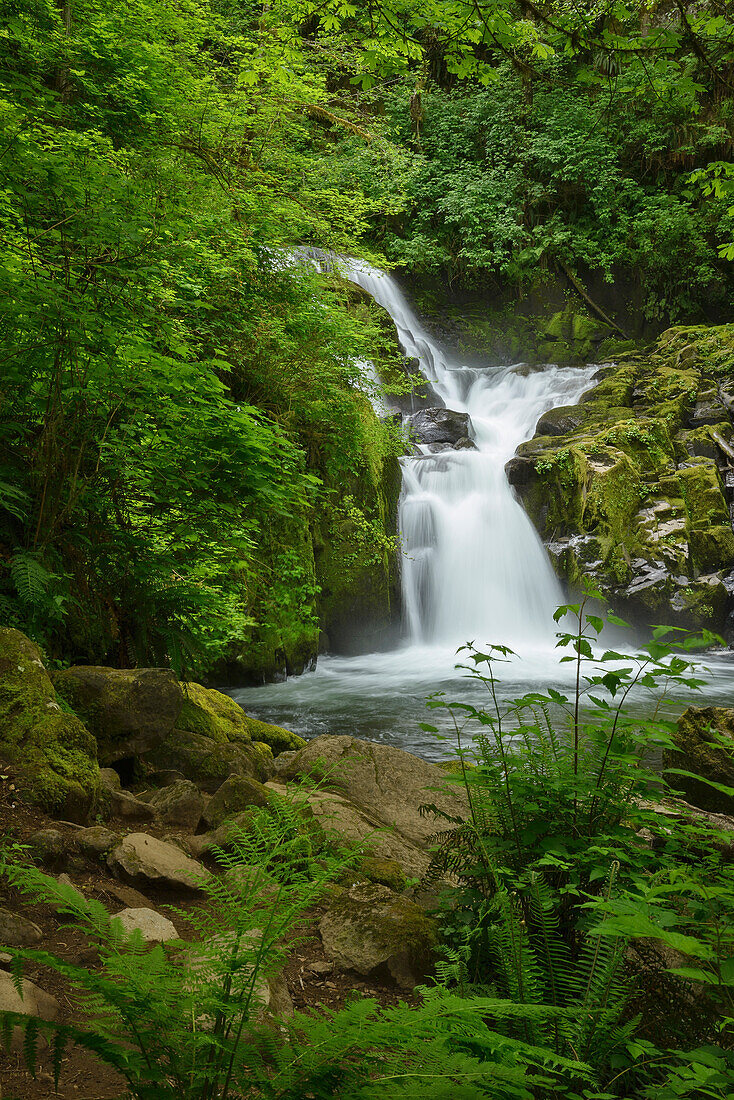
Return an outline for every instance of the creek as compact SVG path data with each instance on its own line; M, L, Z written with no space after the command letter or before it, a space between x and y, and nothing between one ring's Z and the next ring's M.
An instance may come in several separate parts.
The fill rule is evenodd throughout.
M508 645L518 654L501 668L500 700L549 686L562 690L572 685L572 665L559 665L553 611L565 598L541 540L509 484L503 469L520 444L533 436L538 419L550 408L575 404L591 385L597 367L470 365L459 362L426 330L393 278L364 263L334 259L312 250L295 258L318 265L338 263L341 272L369 293L393 318L404 354L415 361L431 389L430 403L469 416L472 447L416 445L416 453L401 460L403 478L399 509L403 626L403 642L392 651L349 657L321 657L315 670L279 683L230 692L250 715L284 726L308 738L322 734L346 734L394 744L431 760L447 756L446 744L420 728L427 721L450 738L453 727L447 711L425 712L426 697L435 692L476 705L487 705L486 689L466 678L457 649L467 643ZM725 701L732 681L731 664L713 657L715 690L706 692L707 701Z

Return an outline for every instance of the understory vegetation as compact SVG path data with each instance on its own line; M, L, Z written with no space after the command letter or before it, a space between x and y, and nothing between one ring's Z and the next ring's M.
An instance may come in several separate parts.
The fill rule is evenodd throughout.
M448 708L456 726L453 780L466 788L470 812L464 821L425 807L440 820L431 875L443 885L440 913L443 947L434 978L420 990L419 1004L385 1008L360 996L337 1013L323 1010L275 1020L265 1010L268 985L293 947L307 909L347 873L362 853L311 827L301 792L273 800L215 850L220 873L202 882L207 909L175 912L193 929L193 940L146 947L139 932L126 933L101 905L33 867L21 848L6 846L1 872L31 900L49 902L99 949L100 967L87 969L34 949L11 949L12 971L19 991L26 966L55 969L65 980L84 1024L61 1024L5 1012L1 1021L6 1044L20 1028L27 1065L34 1072L40 1037L49 1038L57 1081L69 1046L77 1043L120 1072L132 1098L252 1098L490 1097L504 1100L727 1099L734 1083L732 1036L734 1017L734 877L727 838L712 817L661 814L661 803L686 773L671 767L662 776L648 766L651 756L674 746L665 707L673 694L696 692L705 683L683 653L701 638L666 640L671 629L661 628L637 656L598 648L603 622L585 603L559 608L561 661L573 663L576 687L569 695L548 688L500 705L497 693L500 665L513 655L505 646L465 650L470 674L487 689L487 708L433 695L428 706ZM648 698L644 713L631 701Z

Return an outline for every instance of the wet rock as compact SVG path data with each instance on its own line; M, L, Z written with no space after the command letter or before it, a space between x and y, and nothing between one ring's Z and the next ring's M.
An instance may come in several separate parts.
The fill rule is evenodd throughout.
M120 921L125 932L129 934L137 930L145 943L163 943L179 939L178 933L173 923L155 910L148 908L127 908L114 915L116 919Z
M673 738L678 750L664 753L664 766L689 771L713 782L734 788L734 708L713 707L689 707L679 719ZM684 777L670 775L668 779L672 786L683 791L687 800L707 811L728 814L734 813L734 796L716 790L705 783Z
M364 976L385 968L400 987L410 989L426 975L437 939L435 926L418 905L408 899L397 896L384 886L360 884L335 895L319 925L319 930L327 957L343 968L355 970Z
M4 908L0 908L0 945L11 947L28 947L37 944L43 937L42 931L38 925L19 914L14 913Z
M475 442L471 438L464 436L457 440L457 441L454 445L454 450L472 450L476 451L478 449Z
M162 823L194 832L198 826L204 809L204 799L195 784L189 780L181 779L155 792L149 801L149 806Z
M420 443L427 444L438 444L445 443L453 445L462 438L471 437L471 422L468 414L449 409L435 407L422 410L406 418L406 423Z
M95 666L76 666L54 675L54 687L85 720L97 740L99 761L105 765L150 751L165 739L173 729L184 702L182 689L173 672L167 669L117 669Z
M162 886L175 889L197 890L211 877L209 872L175 845L142 833L133 833L124 838L112 851L108 857L108 866L117 877L135 886Z
M716 387L711 388L700 392L690 416L689 423L693 427L718 424L727 419L727 409Z
M570 406L566 407L559 407L551 409L542 415L536 427L536 434L540 436L555 436L573 434L588 419L588 410L583 406Z
M266 787L251 777L232 775L224 782L209 801L202 815L202 820L207 829L214 830L241 811L251 807L262 807L268 804L271 794Z

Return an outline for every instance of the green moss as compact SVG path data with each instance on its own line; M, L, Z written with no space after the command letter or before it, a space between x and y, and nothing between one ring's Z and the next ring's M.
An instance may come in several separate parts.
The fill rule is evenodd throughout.
M187 682L182 685L185 696L184 704L176 724L177 729L186 730L211 739L220 744L231 742L250 743L251 736L246 717L241 707L228 696L213 689L208 689L197 683Z
M305 740L296 734L284 728L263 722L245 715L246 726L253 744L261 745L260 752L267 748L270 759L275 755L285 751L298 750L306 744Z
M364 856L357 869L370 881L383 885L398 893L406 889L407 879L399 863L394 860L372 856Z
M19 767L18 784L25 798L47 811L81 822L100 805L100 787L96 740L80 720L59 702L37 646L16 630L0 629L0 756Z

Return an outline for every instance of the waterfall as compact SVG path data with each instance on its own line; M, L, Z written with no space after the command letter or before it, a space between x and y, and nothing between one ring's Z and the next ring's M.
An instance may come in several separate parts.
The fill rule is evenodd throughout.
M412 645L454 647L468 641L553 645L554 636L553 612L564 596L538 534L508 482L503 468L520 444L533 436L539 417L551 408L576 403L590 384L595 368L546 366L533 371L516 366L467 366L458 362L426 331L393 278L361 261L339 258L315 249L299 249L290 254L291 262L309 262L322 269L338 267L342 274L368 292L392 317L405 355L415 359L437 398L434 403L469 415L474 449L444 449L435 454L428 445L418 445L418 454L402 459L403 483L399 507L399 527L403 551L402 578L403 604L408 640Z
M508 482L503 468L521 443L532 437L539 417L550 408L575 403L590 384L594 368L547 366L541 370L520 372L513 366L468 367L455 361L424 329L393 278L365 264L349 261L342 265L346 276L367 291L393 318L405 355L417 359L421 371L446 408L469 414L476 449L446 449L436 454L423 444L419 455L403 459L403 485L399 509L399 525L403 548L403 603L409 639L413 644L457 645L468 640L513 642L553 640L552 612L564 597L540 538Z

